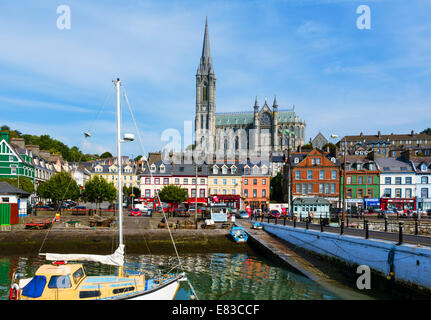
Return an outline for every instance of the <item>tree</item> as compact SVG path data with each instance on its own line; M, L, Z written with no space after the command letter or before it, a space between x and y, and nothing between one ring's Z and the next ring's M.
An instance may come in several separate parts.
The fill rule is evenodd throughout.
M282 187L283 179L281 173L282 172L278 172L276 176L272 178L271 177L270 186L270 200L279 203L283 202L283 192Z
M337 148L335 144L331 143L329 143L325 144L322 148L322 150L326 152L327 147L329 147L330 156L335 157L336 157L336 150Z
M170 203L176 204L181 203L187 200L187 190L175 185L167 185L162 188L159 192L160 201Z
M37 192L41 197L47 199L51 199L54 203L56 208L60 201L67 200L78 200L81 195L80 188L76 182L72 177L70 173L66 172L59 172L53 176L47 181L39 185Z
M117 197L117 191L113 183L109 183L103 178L98 176L94 176L88 181L84 184L83 198L86 202L90 202L94 203L98 206L101 202L106 201L113 202Z
M111 153L109 152L105 152L101 154L100 157L102 159L110 158L113 157Z
M1 178L0 181L6 182L14 186L31 194L35 191L34 185L31 179L30 179L26 177L19 177L19 187L18 184L18 179L16 178Z
M426 134L431 135L431 128L428 128L424 130L420 133L422 134Z

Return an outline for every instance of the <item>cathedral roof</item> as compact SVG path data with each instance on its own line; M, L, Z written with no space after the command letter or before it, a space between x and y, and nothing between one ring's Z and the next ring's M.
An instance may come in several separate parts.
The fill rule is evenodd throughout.
M244 125L253 124L254 118L254 112L237 112L215 113L215 125ZM284 111L278 111L278 124L297 122L301 122L301 120L296 114L293 110L288 110Z

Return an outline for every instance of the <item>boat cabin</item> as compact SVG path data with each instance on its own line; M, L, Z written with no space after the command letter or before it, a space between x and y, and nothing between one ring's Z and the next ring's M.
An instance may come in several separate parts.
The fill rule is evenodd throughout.
M223 203L211 203L210 206L210 211L211 219L215 222L227 222L229 210L231 209L227 204Z
M127 293L134 293L138 290L142 290L156 284L146 283L144 276L132 276L128 277L112 276L88 276L86 275L82 264L69 264L62 262L55 262L51 265L42 265L36 272L34 277L26 284L20 282L20 286L23 287L21 294L21 299L30 300L74 300L97 299L111 299Z

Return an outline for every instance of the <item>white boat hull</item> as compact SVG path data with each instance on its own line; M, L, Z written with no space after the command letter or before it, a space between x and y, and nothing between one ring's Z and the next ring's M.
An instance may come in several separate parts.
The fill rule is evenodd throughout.
M172 282L162 287L156 288L150 292L145 292L141 295L136 296L124 299L127 300L173 300L175 297L180 285L182 281L185 281L185 277L184 279L179 279Z

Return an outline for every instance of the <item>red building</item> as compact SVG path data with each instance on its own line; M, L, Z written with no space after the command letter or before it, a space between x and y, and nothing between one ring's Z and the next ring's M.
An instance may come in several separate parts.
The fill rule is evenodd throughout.
M292 186L292 192L293 198L308 197L322 197L328 199L332 204L336 204L339 200L340 188L340 172L339 167L335 158L329 159L328 154L316 149L306 154L301 153L297 154L293 153L290 158L290 164L292 168L291 182Z

